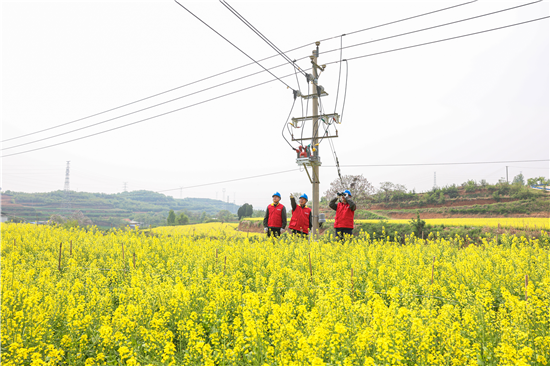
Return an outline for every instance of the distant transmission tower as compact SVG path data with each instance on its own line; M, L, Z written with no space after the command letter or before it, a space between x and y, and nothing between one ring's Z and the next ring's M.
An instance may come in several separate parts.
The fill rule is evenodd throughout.
M69 214L71 212L70 193L70 161L67 161L64 189L64 195L63 200L62 209L65 214Z
M128 182L123 182L123 192L127 192L127 186Z
M436 172L434 172L434 188L437 188L436 179Z

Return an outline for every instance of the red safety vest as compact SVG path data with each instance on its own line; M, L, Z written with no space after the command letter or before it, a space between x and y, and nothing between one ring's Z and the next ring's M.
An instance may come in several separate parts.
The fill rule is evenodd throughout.
M337 228L354 228L354 211L351 210L349 204L340 202L337 206L334 227Z
M268 213L269 211L268 220L268 227L281 228L282 226L282 211L284 207L284 206L280 203L276 205L273 203L268 206Z
M292 217L289 225L289 229L297 230L306 234L309 232L309 220L311 212L311 208L305 207L301 207L299 204L292 213Z

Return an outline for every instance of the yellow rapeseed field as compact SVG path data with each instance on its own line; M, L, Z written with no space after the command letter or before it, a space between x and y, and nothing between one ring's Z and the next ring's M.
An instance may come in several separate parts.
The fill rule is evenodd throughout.
M257 235L257 233L249 233L237 231L238 223L226 223L214 222L212 223L206 223L178 226L168 226L151 229L152 232L160 234L171 235L189 235L228 236L243 236Z
M1 351L2 365L547 365L550 361L550 238L544 231L538 239L503 235L484 240L482 245L462 247L464 238L422 240L410 237L404 246L381 237L372 238L367 235L340 243L327 236L315 242L289 237L272 240L263 235L246 237L225 233L192 233L121 231L106 233L91 229L69 229L21 224L2 224L1 260L2 314Z
M443 219L424 219L427 224L434 225L457 226L470 226L493 227L498 227L499 225L504 228L535 229L550 230L550 218L445 218ZM384 220L389 223L406 224L411 220L403 219L397 219L393 220ZM376 223L381 221L379 220L366 220L360 219L354 221L357 223ZM263 218L246 218L247 221L254 221L263 220ZM333 220L327 220L327 222L332 223L335 221ZM411 218L415 218L415 214L411 214Z

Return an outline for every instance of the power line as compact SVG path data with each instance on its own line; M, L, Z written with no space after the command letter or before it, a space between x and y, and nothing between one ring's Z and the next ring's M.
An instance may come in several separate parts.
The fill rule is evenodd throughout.
M409 166L432 165L457 165L480 164L510 163L525 162L531 162L550 161L550 159L546 159L544 160L531 160L509 161L497 161L475 162L461 162L439 163L423 163L401 164L388 164L366 165L347 165L343 167L379 167L402 166ZM298 171L295 169L290 169L292 170L287 170L251 176L207 183L200 184L191 186L181 187L156 191L154 193L159 193L178 190L183 189L187 189L208 186L212 185L232 182L245 180L258 178L268 176L281 174ZM127 195L124 195L124 197L131 197L131 194ZM335 167L333 166L321 166L324 167Z
M446 23L441 24L429 27L411 31L399 34L364 42L355 44L348 46L342 48L345 49L359 46L399 37L406 35L412 34L434 29L459 23L492 15L516 9L522 7L535 4L540 2L543 0L539 0L524 4L487 13ZM341 48L337 48L320 53L323 54L334 52L343 49Z
M485 30L467 34L442 39L408 46L389 50L374 53L365 55L348 58L349 61L362 58L383 54L403 50L423 46L442 42L457 39L489 32L508 28L533 22L550 18L550 16L544 16L546 17L537 18L522 22L512 24L495 28ZM340 61L333 61L326 64L334 64Z
M131 112L114 117L98 122L78 128L68 131L54 135L24 143L0 149L2 151L36 143L72 133L99 125L119 119L125 117L169 103L210 90L247 78L251 76L257 75L262 73L265 71L260 71L253 73L222 83L194 92L181 96L159 103L150 106ZM276 68L286 65L282 64L269 68L272 69ZM283 77L287 77L288 75Z
M68 134L102 124L137 113L187 97L231 83L264 72L262 71L254 73L195 92L182 96L144 108L89 125L69 131L25 143L1 149L2 151L32 144ZM341 71L342 50L346 48L350 48L375 42L432 29L482 17L496 14L502 12L537 3L543 0L539 0L534 2L529 3L472 17L417 30L381 38L357 44L351 45L346 47L342 47L342 36L340 36L341 42L340 48L323 52L322 54L340 50L340 69ZM295 63L289 59L286 55L282 54L280 55L284 58L300 71L305 74L299 67L295 66ZM266 38L266 42L271 43L273 48L280 52L282 52L274 45ZM268 69L264 68L266 71L285 65L283 64ZM250 24L251 29L256 32L257 30ZM249 24L244 18L240 17L241 20ZM338 100L339 84L338 86L337 98ZM300 59L300 60L309 57L307 56ZM345 105L345 96L344 98L344 107ZM230 11L234 10L232 7ZM343 108L342 110L342 117L343 115Z
M155 192L158 193L170 191L193 188L206 186L218 184L238 181L252 179L261 177L274 175L298 171L295 169L291 169L293 170L288 170L270 173L253 176L246 177L233 179L230 180L220 181L215 182L196 185L193 186L181 187L176 188L157 191Z
M174 0L176 3L205 25L238 50L253 61L254 62L261 67L286 86L291 89L295 90L292 88L287 84L271 72L257 61L242 50L237 46L230 41L225 37L214 29L201 19L176 0Z
M156 118L195 106L218 99L259 86L272 82L279 78L274 79L248 87L232 92L212 98L177 109L160 114L127 124L78 138L39 148L28 150L21 152L1 156L3 157L12 156L56 146L94 136L122 128ZM433 44L488 32L525 24L541 20L548 19L550 16L539 18L490 29L458 36L432 41L394 49L374 53L331 62L327 63L327 65L345 61L358 59L413 48ZM290 74L282 77L283 78L294 75Z
M220 3L223 5L233 14L240 20L250 29L263 40L272 48L292 66L298 71L300 71L303 75L307 77L306 73L301 69L295 65L295 63L266 37L232 7L225 1L220 0Z
M65 135L105 123L134 114L187 97L231 83L264 72L261 71L251 74L223 83L163 102L115 117L66 132L50 136L40 139L0 149L2 151L28 145ZM340 50L340 69L341 71L342 50L349 48L372 43L432 29L478 18L516 9L525 6L534 4L543 1L538 0L533 2L520 5L472 17L417 30L412 31L373 40L344 47L342 47L342 36L340 36L341 42L340 48L322 52L321 54L329 53L335 51ZM301 68L298 67L274 45L258 31L232 8L227 4L228 9L248 25L257 34L269 44L288 62L294 67L305 75ZM339 73L338 91L335 99L337 104L340 84L340 71ZM262 66L266 71L283 66L284 64L267 69ZM344 105L342 109L342 118L345 104L345 95L344 97ZM346 70L346 91L347 89L347 68ZM307 56L300 59L307 58ZM275 75L270 72L271 75ZM347 67L347 59L346 64Z
M456 5L421 14L389 22L355 31L347 33L341 35L346 36L378 28L389 25L394 24L405 21L436 13L447 10L477 2L476 0ZM341 36L333 36L319 41L321 42L329 40L336 38Z
M2 158L40 150L84 139L90 137L102 134L123 128L143 122L166 115L202 104L225 97L272 82L277 79L273 79L248 87L244 88L212 98L166 112L153 116L130 123L113 128L102 131L77 138L46 146L42 147L11 154L1 156ZM283 77L291 76L294 74L290 74Z
M248 66L255 64L257 62L254 61L210 76L161 92L112 108L90 115L64 123L40 130L3 140L0 142L5 142L21 138L43 132L71 124L119 109L146 100L195 84ZM476 2L477 0L464 3L417 15L378 25L355 31L339 36L331 37L321 40L321 42L342 36L349 35L385 26L428 15ZM292 52L305 47L313 43L310 42L301 46L286 51L286 53ZM257 61L264 61L280 55L276 54L259 60ZM306 59L308 56L298 59L299 60ZM284 65L281 65L271 68L272 69Z
M471 162L454 162L432 163L412 163L390 164L372 164L350 165L341 165L341 167L349 167L347 168L356 167L387 167L410 166L426 166L449 165L464 165L487 164L515 163L534 162L543 162L550 161L550 159L541 159L539 160L533 160L499 161L493 161ZM325 167L335 167L333 166L322 166Z

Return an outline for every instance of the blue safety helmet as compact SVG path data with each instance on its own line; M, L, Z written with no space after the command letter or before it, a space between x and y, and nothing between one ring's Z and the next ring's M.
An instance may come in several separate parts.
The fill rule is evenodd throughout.
M279 192L275 192L272 196L272 197L277 196L280 198L281 198L281 196Z
M344 193L345 193L351 197L352 196L350 191L349 190L345 190Z
M305 193L303 194L298 198L302 198L306 199L307 202L308 198L308 197Z

